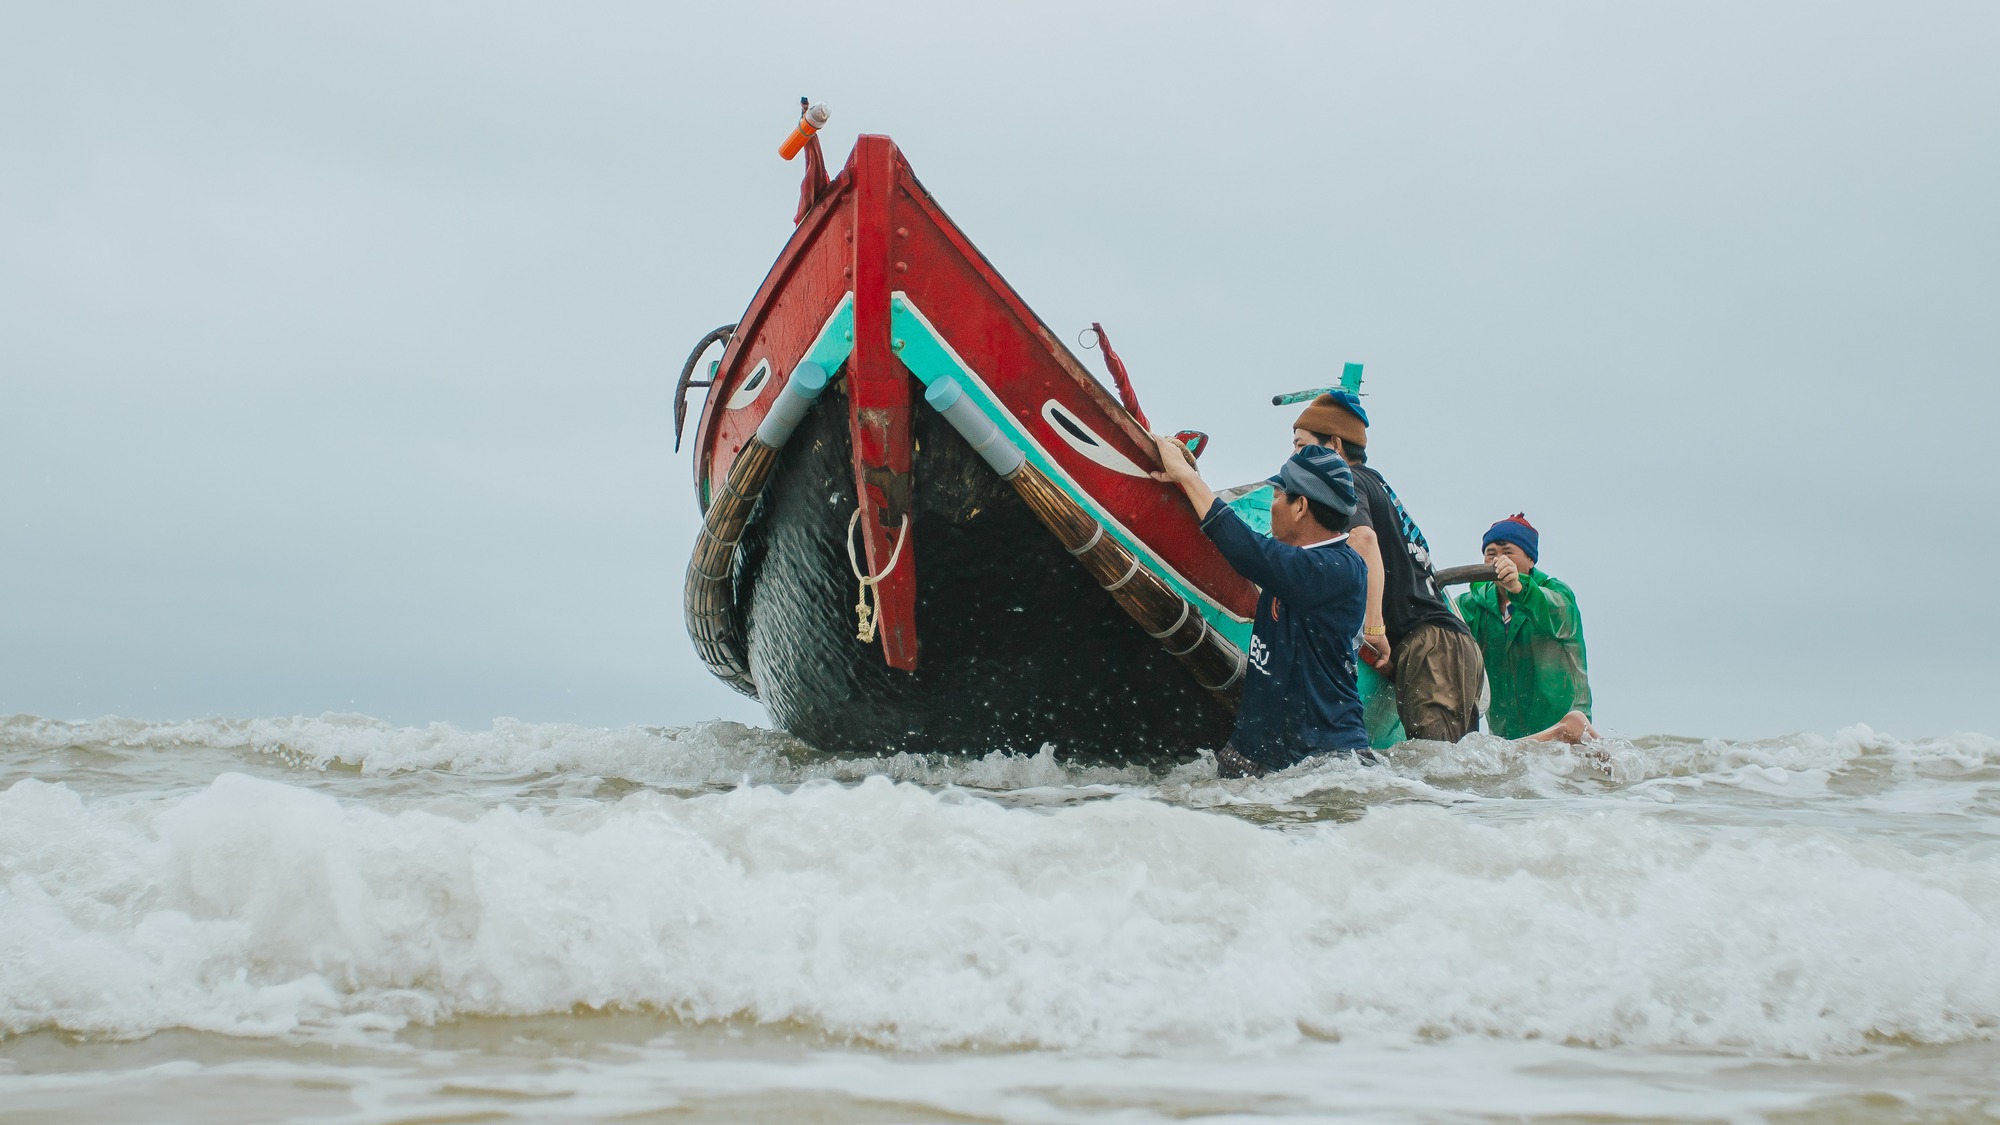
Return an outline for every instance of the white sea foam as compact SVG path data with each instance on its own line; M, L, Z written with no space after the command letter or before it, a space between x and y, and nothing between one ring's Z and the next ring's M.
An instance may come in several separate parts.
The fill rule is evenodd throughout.
M655 1009L697 1020L788 1022L895 1046L996 1045L1131 1051L1207 1042L1240 1048L1319 1035L1470 1035L1809 1054L1850 1049L1877 1035L1940 1043L2000 1028L2000 866L1993 844L1908 848L1892 837L1795 824L1706 822L1643 796L1662 781L1744 793L1750 775L1809 809L1829 800L1826 778L1888 777L1892 797L1939 785L1982 795L2000 752L1979 736L1905 744L1862 730L1777 744L1616 744L1586 752L1470 741L1459 747L1406 747L1391 769L1332 764L1257 781L1217 783L1205 763L1166 773L1074 770L1046 754L964 763L926 757L819 761L779 736L726 725L667 732L498 724L493 731L399 730L363 720L329 718L241 724L0 724L5 747L118 746L140 751L224 746L303 769L593 774L653 783L616 801L434 800L422 807L379 807L274 777L227 773L197 789L112 799L33 779L0 792L0 1030L51 1028L129 1035L177 1025L242 1034L348 1035L455 1015L553 1013L579 1006ZM1354 819L1267 826L1187 806L1245 804L1275 814L1330 794L1355 796ZM1464 778L1608 793L1612 798L1519 806ZM1003 801L972 796L967 784L1008 790ZM1618 780L1620 754L1642 781Z
M853 781L873 775L918 783L1009 790L1061 785L1163 785L1178 794L1215 776L1207 759L1175 770L1068 764L1046 746L1037 754L992 753L980 758L921 753L844 759L820 755L786 734L719 720L684 728L632 727L608 729L499 719L483 732L445 723L401 728L363 715L330 715L269 719L209 719L162 723L112 718L72 723L22 715L0 718L0 748L29 752L83 746L172 753L196 748L267 755L317 769L341 766L376 775L429 770L481 776L590 775L677 789L740 784L788 784L817 779ZM1501 783L1487 791L1508 796L1563 795L1659 779L1690 778L1724 782L1748 766L1809 778L1862 771L1892 781L1918 777L2000 777L2000 739L1969 733L1906 742L1858 725L1828 737L1809 734L1755 742L1686 739L1608 740L1582 748L1471 735L1458 744L1407 743L1390 753L1388 771L1331 762L1249 790L1297 795L1336 787L1374 793L1465 781Z
M1034 754L991 753L981 758L904 753L878 757L840 758L821 755L786 734L717 719L685 728L633 727L610 729L498 719L485 731L467 730L448 723L399 728L367 716L330 714L317 717L153 723L113 718L73 723L20 715L0 719L0 745L33 751L86 746L169 753L198 749L268 755L311 768L352 767L370 775L432 770L479 776L593 775L674 789L743 784L789 784L818 779L854 781L874 775L924 784L1015 790L1041 785L1123 784L1151 782L1155 773L1144 767L1092 767L1061 762L1049 746Z

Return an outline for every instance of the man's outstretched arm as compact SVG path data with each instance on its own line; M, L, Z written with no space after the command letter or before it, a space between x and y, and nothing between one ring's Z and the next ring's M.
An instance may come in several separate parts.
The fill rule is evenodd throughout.
M1368 570L1364 624L1364 643L1378 654L1380 660L1385 662L1392 658L1391 646L1385 632L1383 603L1386 586L1386 575L1378 536L1372 527L1363 525L1349 528L1349 545L1363 558Z
M1308 551L1252 531L1203 481L1177 441L1156 437L1158 452L1167 471L1152 473L1156 479L1177 484L1194 506L1203 531L1238 574L1274 595L1299 604L1315 603L1327 596L1323 573L1306 560ZM1326 555L1320 562L1336 561L1338 556Z

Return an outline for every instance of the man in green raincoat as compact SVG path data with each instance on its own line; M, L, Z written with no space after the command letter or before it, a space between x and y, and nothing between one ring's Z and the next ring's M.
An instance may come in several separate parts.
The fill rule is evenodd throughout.
M1482 653L1491 696L1486 720L1492 733L1511 739L1559 740L1573 744L1598 735L1590 723L1591 701L1584 636L1575 594L1564 582L1536 568L1540 536L1522 513L1495 523L1482 539L1483 558L1496 569L1497 582L1475 584L1455 602Z

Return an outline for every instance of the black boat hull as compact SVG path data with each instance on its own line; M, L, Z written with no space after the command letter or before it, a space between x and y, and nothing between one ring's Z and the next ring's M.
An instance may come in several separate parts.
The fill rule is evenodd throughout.
M1016 495L935 412L920 409L914 419L912 552L918 586L916 619L922 654L915 673L887 667L878 645L856 639L856 586L843 540L856 504L845 396L832 387L785 446L742 539L734 589L758 694L776 724L824 751L842 754L1033 752L1047 742L1061 757L1093 761L1173 761L1222 744L1233 723L1228 711L1118 608Z

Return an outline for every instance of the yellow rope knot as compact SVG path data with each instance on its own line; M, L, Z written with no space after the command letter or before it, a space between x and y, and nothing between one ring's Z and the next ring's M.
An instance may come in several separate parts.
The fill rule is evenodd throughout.
M871 591L894 571L906 540L911 516L905 511L890 559L881 574L870 576L863 571L854 544L854 531L863 510L858 506L851 515L846 537L846 546L851 570L859 585L855 610L857 618L857 640L863 643L872 643L876 636L878 624L879 592L874 593L875 607L870 605Z

